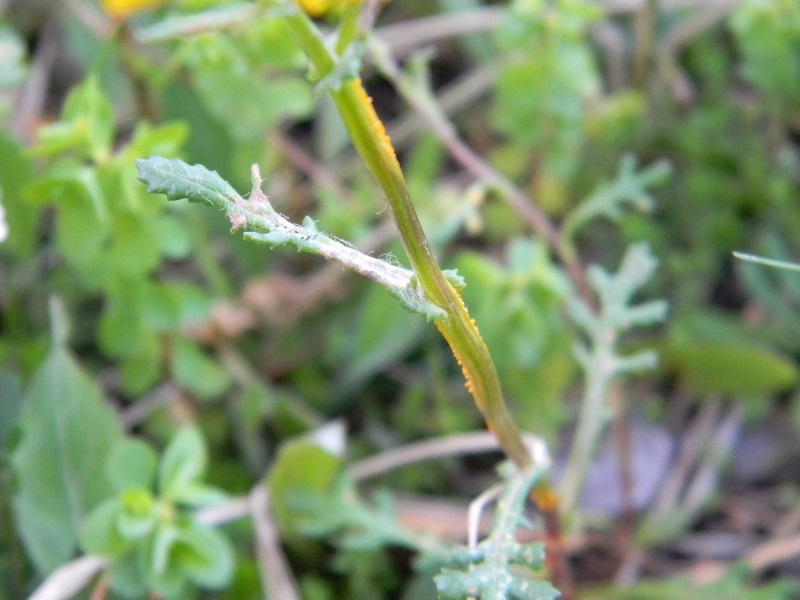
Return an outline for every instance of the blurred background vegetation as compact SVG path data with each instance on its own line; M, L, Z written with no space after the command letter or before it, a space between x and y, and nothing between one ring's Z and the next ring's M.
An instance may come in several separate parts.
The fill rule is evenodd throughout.
M567 547L580 598L790 598L800 578L797 361L800 356L800 278L733 260L734 249L792 261L800 252L800 6L792 0L514 0L510 2L394 0L381 8L374 35L405 68L404 77L419 98L431 94L480 164L463 161L456 145L425 123L367 51L362 76L402 160L419 213L444 268L456 268L467 281L464 297L493 355L511 407L521 427L546 438L558 464L574 423L583 379L572 351L579 334L564 310L578 292L552 248L479 171L485 165L508 179L561 229L564 243L581 264L616 268L627 245L647 241L660 265L641 296L669 301L668 322L625 337L625 349L656 348L660 366L611 389L612 428L592 469ZM435 330L381 289L315 257L242 242L216 212L150 195L136 179L135 158L172 155L217 171L244 194L253 162L260 165L272 203L295 222L311 214L321 229L374 254L404 259L381 199L357 160L335 111L307 83L304 59L280 19L258 18L270 3L189 0L131 4L85 0L4 0L0 4L0 190L6 234L0 254L0 598L24 598L47 573L74 556L80 516L108 495L100 441L82 480L83 505L71 511L56 458L86 449L27 442L118 428L163 448L181 424L198 424L209 446L208 481L232 495L245 494L275 461L280 442L337 418L347 426L347 462L421 439L482 428L452 355ZM339 546L331 542L291 540L286 551L304 598L432 598L430 573L414 567L407 551ZM392 490L399 520L446 525L445 538L461 539L464 504L493 482L494 455L408 467L379 480ZM262 598L248 523L227 526L238 557L233 582L226 590L197 597ZM67 354L54 361L53 343Z

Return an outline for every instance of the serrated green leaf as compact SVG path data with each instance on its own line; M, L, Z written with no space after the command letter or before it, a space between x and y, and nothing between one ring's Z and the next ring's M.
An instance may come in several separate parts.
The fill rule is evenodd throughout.
M153 157L146 159L137 159L136 164L139 171L137 178L148 185L148 191L165 194L169 200L176 200L187 199L193 202L204 202L216 206L221 206L224 200L235 201L240 198L235 190L215 171L211 171L201 165L189 165L178 159L168 159L161 157Z
M25 397L25 406L20 422L21 440L10 458L19 484L13 503L17 524L26 548L38 570L43 573L49 572L71 557L76 547L82 521L91 510L112 493L111 487L99 474L103 472L105 458L123 434L115 412L107 406L100 391L64 348L55 347L35 374Z

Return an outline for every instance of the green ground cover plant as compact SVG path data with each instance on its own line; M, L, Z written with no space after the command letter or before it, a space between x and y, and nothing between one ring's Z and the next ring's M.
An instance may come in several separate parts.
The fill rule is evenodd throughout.
M797 280L790 270L766 270L752 251L785 267L796 255L800 95L800 11L793 2L641 3L630 7L580 0L329 2L193 0L73 0L0 3L0 410L0 598L404 598L793 598L800 578L791 565L798 481L787 468L797 424ZM749 476L739 465L751 458L748 431L768 427L776 450Z

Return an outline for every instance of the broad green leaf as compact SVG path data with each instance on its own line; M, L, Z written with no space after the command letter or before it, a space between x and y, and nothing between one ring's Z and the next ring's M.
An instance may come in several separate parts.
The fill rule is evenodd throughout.
M21 37L13 28L4 22L0 26L0 90L6 90L21 85L24 81L26 73L25 59L26 51L25 41Z
M267 485L271 495L276 515L284 531L296 531L299 525L298 518L302 518L293 509L293 499L296 495L311 492L323 493L331 489L341 464L340 459L329 453L307 437L303 437L287 441L281 446L276 460L268 476Z
M129 276L139 278L151 272L159 265L161 257L161 242L158 237L158 233L152 222L135 215L127 213L120 213L115 216L113 223L113 233L109 244L104 253L109 265L109 270L120 276Z
M493 357L505 390L520 408L519 413L525 427L535 427L539 433L552 428L564 417L563 393L572 380L574 369L571 345L561 314L561 305L569 291L563 274L551 261L545 248L529 239L515 238L507 244L505 265L476 252L461 252L455 264L468 283L462 294Z
M161 525L148 545L149 555L145 563L150 573L151 577L155 578L164 574L168 571L169 567L170 557L172 550L180 538L180 531L177 524L173 523Z
M106 572L110 582L110 587L124 598L146 598L148 589L148 582L143 567L142 555L145 553L140 549L129 553L114 560Z
M419 340L426 328L424 320L404 307L382 287L376 285L369 287L360 312L358 324L354 327L357 334L353 335L349 326L344 351L337 352L342 364L343 379L346 386L358 385L368 377L409 352Z
M141 343L133 352L125 358L121 365L121 382L124 390L133 397L143 394L155 384L163 374L163 367L161 359L161 343L157 335L153 334L142 339Z
M195 427L185 427L179 431L171 441L164 452L159 466L158 487L159 497L163 500L172 501L181 498L188 487L197 483L203 478L207 464L207 449L200 430Z
M181 326L190 325L200 323L207 319L211 310L211 298L208 292L193 283L177 281L168 282L152 282L143 289L143 303L141 310L149 328L162 332L170 332Z
M76 122L85 137L88 151L95 160L101 160L110 152L115 127L113 111L109 100L101 88L98 76L90 74L81 84L72 90L65 103L62 116L63 120Z
M797 380L797 369L791 361L767 348L745 343L717 343L698 341L671 340L664 343L660 348L661 362L665 370L674 372L690 392L702 397L717 395L744 398L757 398L789 389Z
M179 496L175 498L175 501L185 507L195 509L216 505L221 503L228 499L228 495L218 488L200 483L190 483L183 487L180 492Z
M114 132L114 115L109 101L102 90L97 76L92 74L71 91L65 103L60 122L40 128L37 132L39 143L35 150L37 154L54 155L70 149L78 149L87 157L99 162L105 161L110 155Z
M151 447L142 441L128 438L118 441L113 447L106 461L105 468L106 475L115 491L121 492L129 488L137 488L151 489L154 483L157 469L157 455Z
M261 137L264 131L283 117L298 117L308 115L313 106L312 97L312 89L305 80L299 77L271 77L268 82L254 77L248 72L237 72L227 69L221 69L215 72L203 72L196 75L195 86L200 96L211 114L228 128L234 140L246 141ZM230 114L237 114L236 119L230 119Z
M179 260L187 257L191 250L191 239L188 231L186 227L176 216L168 215L161 215L153 224L153 230L158 240L161 253L166 257L175 260Z
M181 570L185 572L191 581L203 587L218 588L225 586L229 583L233 574L234 560L233 548L223 534L207 526L198 523L190 520L181 530L181 539L176 554L176 561Z
M796 2L786 1L767 2L760 0L747 0L740 3L731 19L732 28L743 55L743 73L746 78L764 93L768 102L774 103L779 110L790 110L800 106L800 91L795 83L800 72L800 7Z
M151 492L141 488L132 488L122 493L120 497L120 509L116 523L119 533L125 538L131 540L142 538L154 530L159 516L158 507Z
M123 151L126 162L144 155L173 155L177 153L189 134L189 127L184 122L174 122L155 127L145 122L138 122L130 142Z
M252 63L257 62L273 68L282 70L303 68L308 62L298 46L297 42L286 22L281 19L255 19L242 33L238 47L245 57Z
M185 198L193 202L203 202L218 206L222 205L223 200L236 201L239 197L235 190L214 171L209 170L201 165L189 165L178 159L168 159L160 157L153 157L146 159L137 159L136 163L139 173L137 178L148 185L148 191L165 194L169 200L180 200Z
M759 584L747 565L737 560L720 577L707 584L699 584L684 576L674 576L668 579L642 581L629 587L596 585L585 595L586 600L672 600L678 598L682 600L793 600L797 598L799 589L796 583L788 579L781 579Z
M2 458L21 413L23 402L23 398L22 387L19 375L12 370L5 368L0 368L0 404L0 459Z
M97 554L112 557L120 556L130 549L132 543L121 535L117 527L117 522L120 512L120 506L118 498L112 498L102 503L93 510L84 521L80 534L80 544L83 551L88 554Z
M172 372L176 382L182 387L197 397L206 400L215 398L228 390L231 384L231 378L219 364L202 351L199 347L185 339L175 340L172 364Z
M599 97L599 76L586 31L598 13L587 9L588 3L557 1L546 7L539 2L520 1L510 2L505 20L496 31L498 44L510 48L510 60L506 60L496 75L496 100L492 117L493 124L513 142L522 144L540 152L544 168L563 180L573 173L578 164L579 149L586 136L586 103ZM552 11L558 11L559 18L548 18Z
M172 556L179 542L181 533L177 525L173 524L167 524L158 529L154 536L148 539L148 543L144 549L144 562L149 586L165 598L180 598L185 591L187 584L187 578L185 573L175 565Z
M43 573L50 571L71 557L77 545L79 531L86 515L113 491L102 475L105 459L113 446L123 435L115 412L107 406L100 391L65 348L55 347L34 375L27 392L20 422L21 438L10 459L18 482L13 507L20 534L37 569Z
M123 358L131 355L137 351L152 333L145 324L142 313L143 297L145 293L145 286L136 278L120 275L114 277L109 281L105 291L107 296L104 311L101 317L99 327L99 342L104 353L115 358Z
M25 201L22 191L33 175L33 170L29 161L23 154L22 148L10 137L0 132L0 190L2 194L2 202L5 212L5 218L8 228L8 237L0 246L0 250L13 253L17 258L24 258L30 256L34 249L36 242L36 231L38 226L40 207Z
M105 279L105 272L98 274L90 273L97 266L102 266L104 262L104 245L108 239L108 226L100 220L92 209L89 200L74 194L69 202L59 203L57 208L56 241L60 252L69 264L75 267L81 272L91 276L92 280ZM65 189L65 194L71 193Z

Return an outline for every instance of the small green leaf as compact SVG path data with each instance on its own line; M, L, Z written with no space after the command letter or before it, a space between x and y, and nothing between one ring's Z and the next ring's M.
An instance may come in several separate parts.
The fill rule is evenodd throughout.
M149 538L143 552L143 561L150 590L156 591L159 595L169 599L177 599L185 597L187 578L185 572L176 566L174 559L179 547L181 532L178 526L174 524L168 524L159 528L154 535Z
M165 194L169 200L180 200L185 198L192 202L203 202L220 207L225 199L234 202L241 199L234 189L214 171L209 170L201 165L189 165L178 159L168 159L160 157L153 157L146 159L137 159L136 164L139 171L137 178L148 185L148 191Z
M72 149L78 149L86 156L100 163L109 156L114 133L114 116L111 104L101 88L96 74L90 74L83 82L71 91L64 105L61 120L56 123L42 127L37 132L39 144L35 151L40 154L53 155Z
M135 487L147 489L151 488L155 480L157 465L157 456L154 450L143 441L132 439L122 439L114 445L106 461L106 475L113 488L119 492Z
M80 546L86 554L97 554L112 557L120 556L130 548L130 541L121 535L117 527L117 521L120 514L120 506L118 498L113 498L102 503L93 510L84 521L80 536Z
M311 492L325 492L331 489L341 463L340 459L327 452L307 437L303 437L286 442L281 446L276 460L268 476L267 485L274 503L276 515L282 527L288 530L295 530L301 524L296 521L298 516L293 509L293 498Z
M233 548L223 534L211 528L191 520L186 526L181 528L181 543L177 555L177 559L181 568L192 582L204 587L217 588L223 587L229 583L233 574L234 560Z
M231 379L227 372L215 361L207 355L197 346L187 340L182 339L175 342L172 360L172 373L177 383L200 399L210 400L226 392L231 384Z
M199 483L193 483L187 485L182 489L179 497L175 499L185 506L195 508L199 508L216 505L228 499L228 495L221 490L217 488Z
M180 530L176 525L170 523L159 527L152 539L148 545L149 555L145 563L149 572L150 577L154 579L165 574L169 570L170 557L175 546L180 538Z
M149 534L155 528L158 517L156 502L149 490L138 488L132 488L124 492L120 497L120 509L116 523L119 533L126 539L133 540L141 538Z
M171 441L165 451L159 468L159 496L164 500L171 501L182 498L187 488L199 482L203 477L207 464L207 453L205 443L199 430L195 427L185 427L179 431Z
M176 153L189 135L190 130L186 123L180 122L173 122L155 127L145 122L138 122L130 142L123 150L126 165L130 165L130 159L147 154L160 155L167 155Z

